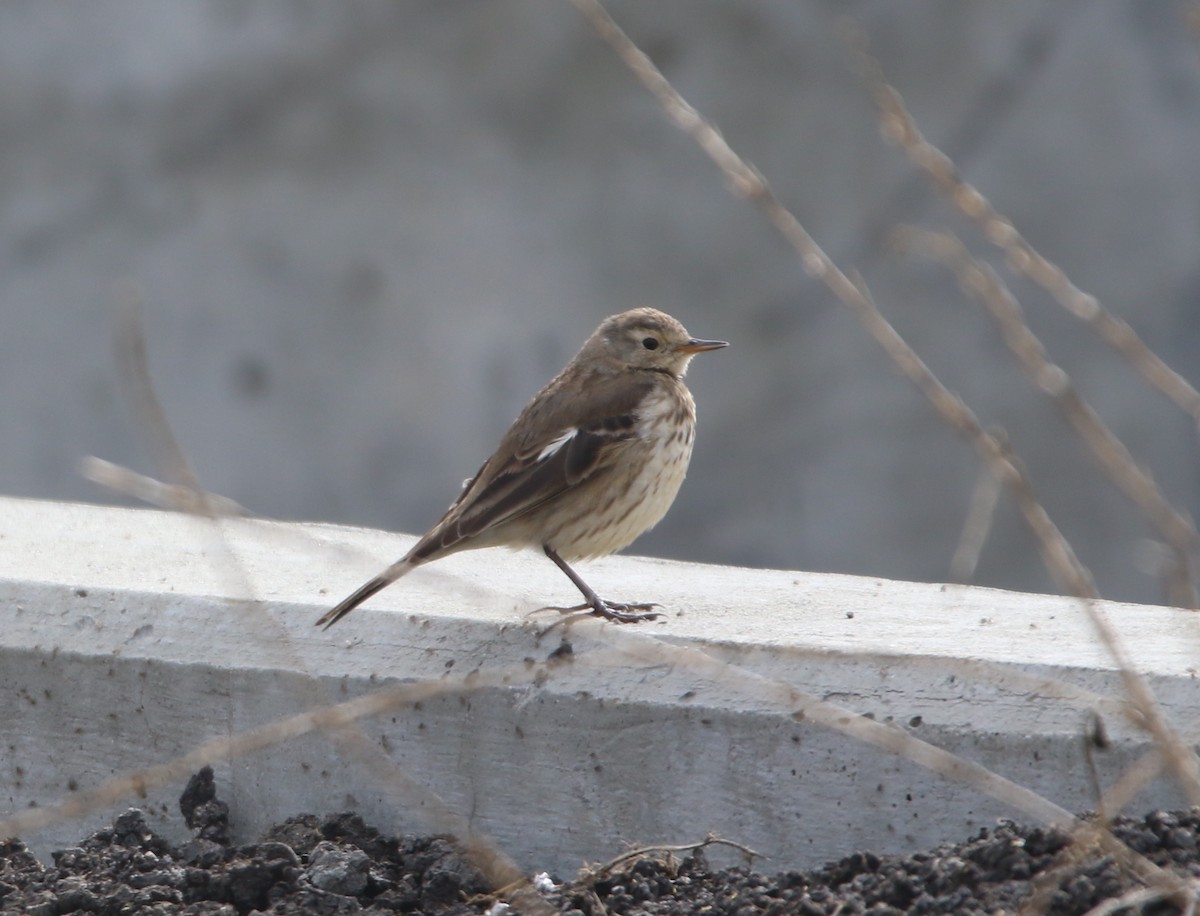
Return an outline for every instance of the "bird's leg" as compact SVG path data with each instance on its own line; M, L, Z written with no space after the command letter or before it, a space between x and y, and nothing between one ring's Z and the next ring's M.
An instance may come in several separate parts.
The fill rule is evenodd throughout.
M543 549L547 557L553 561L570 579L584 596L585 602L577 606L568 608L552 607L546 609L567 613L591 609L593 615L617 622L632 623L654 620L664 615L651 611L657 604L634 604L611 602L601 598L582 579L558 554L552 547L546 544Z

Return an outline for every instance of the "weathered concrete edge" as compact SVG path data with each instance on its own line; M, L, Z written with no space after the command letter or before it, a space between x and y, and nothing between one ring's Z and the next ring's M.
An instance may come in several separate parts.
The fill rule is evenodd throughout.
M677 614L665 626L615 629L589 620L569 630L574 662L543 669L562 641L523 616L540 601L561 600L563 582L541 558L492 550L451 559L444 574L406 580L326 635L309 623L340 594L321 595L322 582L350 564L350 584L402 550L404 539L375 531L240 522L211 525L168 513L0 499L0 684L9 712L9 761L0 776L7 811L50 804L112 776L186 753L207 738L226 735L403 680L442 681L448 692L363 723L372 744L424 789L400 789L377 760L341 760L327 735L314 735L217 766L243 836L294 813L355 808L385 829L438 829L433 794L526 867L569 870L631 841L677 841L715 830L767 851L781 867L823 861L857 848L904 849L962 835L1010 809L857 742L795 720L772 689L784 685L902 727L1042 792L1071 811L1091 807L1079 736L1091 709L1104 711L1118 746L1100 760L1102 779L1112 779L1145 745L1119 718L1120 686L1111 666L1078 664L1097 655L1075 603L1047 596L619 558L599 564L604 579L663 600ZM1178 721L1199 719L1198 686L1172 653L1196 648L1196 620L1177 610L1110 605L1102 609L1115 619L1138 615L1126 634L1134 657L1156 658L1152 682ZM31 837L41 850L70 843L112 815L109 809ZM181 835L174 784L139 801L166 831ZM463 674L511 672L512 685L465 689ZM1178 803L1170 785L1159 783L1142 803ZM695 649L725 666L690 664ZM348 558L331 542L371 554Z

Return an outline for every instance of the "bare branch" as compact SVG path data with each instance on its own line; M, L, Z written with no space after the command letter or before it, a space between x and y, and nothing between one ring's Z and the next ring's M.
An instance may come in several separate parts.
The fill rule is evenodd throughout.
M1047 357L1046 348L1025 321L1020 304L997 273L988 265L972 257L961 240L952 234L906 227L894 234L894 243L903 250L914 251L939 260L953 270L963 291L980 301L999 328L1006 345L1028 375L1054 402L1117 487L1124 492L1171 546L1188 587L1185 593L1171 596L1177 606L1196 607L1197 600L1193 584L1195 560L1200 549L1200 538L1191 520L1173 506L1147 471L1138 465L1125 445L1081 396L1066 372Z
M880 64L870 52L865 30L847 19L844 30L862 76L879 111L883 133L903 149L913 164L927 174L935 187L965 215L976 223L986 239L1005 253L1010 268L1043 288L1066 310L1093 329L1108 344L1124 357L1150 384L1200 423L1200 391L1162 361L1127 323L1105 310L1096 297L1077 288L1061 269L1039 254L1020 234L1011 222L997 211L979 190L961 178L949 157L923 137L897 89L886 81Z

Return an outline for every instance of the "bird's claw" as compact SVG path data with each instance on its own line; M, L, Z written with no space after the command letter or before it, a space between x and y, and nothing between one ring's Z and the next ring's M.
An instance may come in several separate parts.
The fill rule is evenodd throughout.
M660 605L653 603L630 603L614 602L599 598L596 604L585 602L571 607L555 606L545 606L539 611L555 611L563 615L578 614L587 614L620 623L636 623L646 621L652 621L664 616L662 612L652 611Z
M591 606L592 614L611 621L623 623L636 623L644 621L652 621L664 616L661 612L652 611L659 605L652 603L624 603L612 602L601 599L599 603Z

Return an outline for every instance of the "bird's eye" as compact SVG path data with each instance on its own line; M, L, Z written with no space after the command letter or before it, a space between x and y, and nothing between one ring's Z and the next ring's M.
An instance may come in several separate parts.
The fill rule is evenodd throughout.
M656 350L659 345L659 341L653 337L645 337L642 342L643 347L648 350Z

